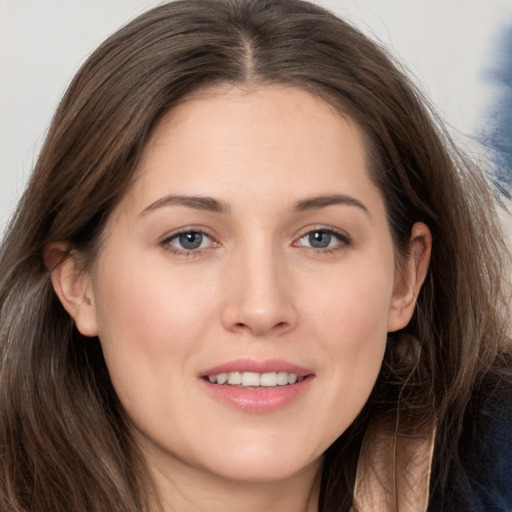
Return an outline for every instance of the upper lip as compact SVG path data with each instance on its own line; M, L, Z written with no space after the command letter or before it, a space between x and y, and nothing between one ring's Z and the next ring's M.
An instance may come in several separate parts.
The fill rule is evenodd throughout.
M241 372L267 373L274 372L278 372L282 371L295 374L299 377L303 377L315 373L308 369L286 361L277 359L258 360L246 358L241 358L218 365L201 372L200 377L205 377L222 373Z

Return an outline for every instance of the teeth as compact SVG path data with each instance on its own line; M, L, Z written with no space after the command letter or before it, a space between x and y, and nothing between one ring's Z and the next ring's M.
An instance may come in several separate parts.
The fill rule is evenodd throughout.
M245 386L259 386L260 384L260 376L258 373L248 372L243 372L242 377L242 385Z
M272 387L277 386L277 373L273 372L269 373L265 373L261 374L260 381L260 385L263 386L268 387Z
M216 375L209 375L208 379L210 383L215 383L221 385L226 384L238 386L253 387L271 387L282 386L302 381L304 377L299 377L295 374L282 371L278 372L259 373L251 372L238 372L220 373Z
M240 372L232 372L228 373L228 384L233 385L238 385L242 384L242 373Z
M278 385L287 385L288 383L288 373L284 372L278 372L276 375L276 380Z

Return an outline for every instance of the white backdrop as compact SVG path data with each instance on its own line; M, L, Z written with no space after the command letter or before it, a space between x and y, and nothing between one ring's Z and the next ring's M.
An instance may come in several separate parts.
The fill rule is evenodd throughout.
M99 43L116 29L141 12L164 2L153 0L0 0L0 237L21 193L35 161L53 112L68 83L80 65ZM487 114L500 85L485 77L494 58L495 35L506 26L512 27L512 0L337 0L317 0L321 4L350 20L370 35L383 43L405 64L437 107L441 115L470 150L480 152L470 135L485 133Z

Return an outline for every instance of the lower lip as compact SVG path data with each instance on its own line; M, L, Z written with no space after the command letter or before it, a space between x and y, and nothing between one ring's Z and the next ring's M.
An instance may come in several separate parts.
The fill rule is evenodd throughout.
M201 379L202 384L204 385L208 393L216 399L228 405L248 412L261 413L275 411L287 407L302 396L309 389L315 377L311 375L306 377L300 382L290 385L271 387L248 387L246 388L237 386L212 384L207 379Z

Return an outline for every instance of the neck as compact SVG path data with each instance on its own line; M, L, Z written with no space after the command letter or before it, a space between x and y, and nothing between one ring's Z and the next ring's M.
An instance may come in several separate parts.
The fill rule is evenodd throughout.
M150 472L160 497L160 506L153 512L238 512L242 510L246 512L318 512L318 505L321 471L321 461L317 461L292 475L279 481L261 482L249 482L233 480L194 468L183 463L173 464L173 468L163 467L159 464L150 465Z

